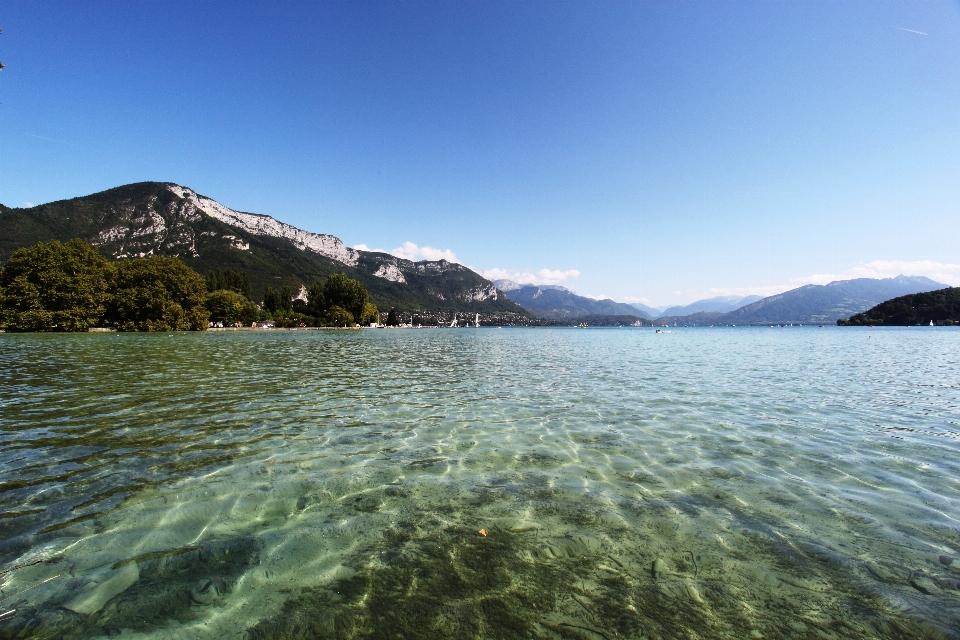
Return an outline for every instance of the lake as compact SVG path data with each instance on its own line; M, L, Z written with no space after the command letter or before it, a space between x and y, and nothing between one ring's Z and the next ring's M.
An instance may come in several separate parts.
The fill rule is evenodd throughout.
M960 331L949 328L737 328L652 328L559 328L218 332L187 334L0 335L0 637L247 638L879 638L960 638Z

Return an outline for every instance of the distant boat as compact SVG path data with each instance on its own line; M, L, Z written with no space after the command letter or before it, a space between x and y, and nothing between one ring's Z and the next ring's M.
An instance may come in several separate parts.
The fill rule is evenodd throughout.
M475 320L475 327L478 328L480 327L479 322L479 315L477 312Z
M935 326L933 320L930 321L930 326Z
M452 321L449 326L452 328L457 326L457 321L456 314L454 314L454 317Z

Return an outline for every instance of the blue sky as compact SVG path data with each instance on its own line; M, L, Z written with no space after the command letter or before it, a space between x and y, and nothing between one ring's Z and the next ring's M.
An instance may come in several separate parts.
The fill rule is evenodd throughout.
M723 294L769 293L838 277L920 274L960 286L960 2L461 2L409 3L22 2L7 0L0 9L0 161L0 202L13 207L77 196L140 180L176 181L237 210L265 213L308 230L337 235L349 244L392 250L418 259L445 254L486 273L567 286L580 293L663 305Z

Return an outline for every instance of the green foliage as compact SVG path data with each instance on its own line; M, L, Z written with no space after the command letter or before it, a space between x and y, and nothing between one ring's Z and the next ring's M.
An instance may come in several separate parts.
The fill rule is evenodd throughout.
M843 326L874 325L898 326L927 325L932 322L937 325L953 326L960 318L960 288L947 288L933 291L902 296L888 300L862 313L853 315L847 320L839 319L836 324Z
M328 277L323 286L323 291L325 304L328 309L334 306L339 306L347 311L355 318L360 318L363 314L364 306L368 301L368 292L361 283L348 277L342 272Z
M361 283L348 277L343 272L329 276L325 281L317 280L308 288L308 302L305 310L328 326L343 326L352 325L359 321L360 325L379 321L379 312L374 304L369 302L367 290Z
M116 265L116 287L108 318L122 331L206 330L209 314L204 305L206 286L203 278L177 258L153 256L119 261Z
M352 326L355 324L354 317L351 313L342 307L335 305L327 309L324 319L325 326L344 327Z
M324 282L321 280L316 280L309 288L307 294L308 301L307 304L307 312L311 315L318 318L323 316L327 308L324 292Z
M232 290L221 289L207 295L204 302L204 306L210 314L210 322L221 322L227 325L241 323L249 325L258 319L258 309L254 303L242 295Z
M0 274L0 288L4 291L0 305L0 321L9 331L84 331L98 322L103 315L110 297L109 290L114 274L112 266L92 247L78 238L65 243L51 241L15 251Z
M398 326L399 322L395 308L391 308L388 313L387 322L386 321L387 326Z
M293 312L293 297L291 287L285 286L278 290L268 286L265 290L263 306L264 310L270 313L289 312Z
M216 269L207 273L204 277L208 291L212 292L222 290L227 290L232 291L251 300L251 284L248 276L246 272L238 269Z
M368 302L364 304L359 324L363 326L368 325L371 323L379 323L379 311L373 303Z

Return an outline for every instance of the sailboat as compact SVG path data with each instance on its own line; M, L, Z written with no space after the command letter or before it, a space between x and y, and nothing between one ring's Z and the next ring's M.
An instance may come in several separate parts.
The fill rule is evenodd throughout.
M475 320L475 328L479 328L480 327L479 322L479 315L477 312Z
M452 321L449 326L452 328L456 327L457 325L457 323L456 312Z

